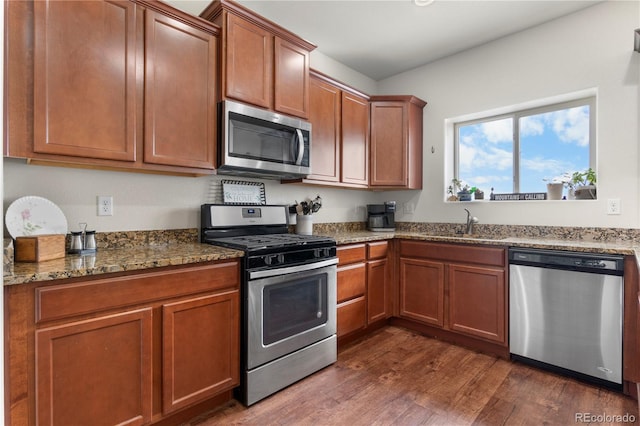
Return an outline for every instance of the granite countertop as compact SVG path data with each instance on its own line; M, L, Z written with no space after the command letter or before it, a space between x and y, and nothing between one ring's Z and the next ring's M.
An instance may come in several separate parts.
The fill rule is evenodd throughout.
M163 244L153 243L140 245L99 248L94 256L68 255L64 258L37 263L14 262L4 266L4 285L9 285L112 273L140 270L243 257L243 252L189 241L195 236L191 231L184 241ZM460 235L447 228L441 229L437 227L430 229L400 229L393 232L373 232L360 229L318 229L314 233L334 238L339 245L387 240L395 238L425 241L488 245L507 247L520 247L575 251L609 254L634 255L640 266L640 244L636 238L629 238L624 234L602 235L597 233L576 235L569 233L554 233L535 235L515 236L487 229L476 235Z
M16 262L5 268L3 278L4 286L39 281L45 281L77 277L92 276L102 274L141 270L154 268L220 260L242 257L244 252L200 243L176 243L170 244L115 248L98 249L95 255L68 255L63 258L36 263Z
M587 240L532 237L487 236L482 234L474 235L458 235L454 233L441 235L424 232L404 231L386 232L354 231L336 233L324 232L320 234L336 239L337 245L393 239L394 238L438 242L491 245L510 247L537 248L555 250L564 250L610 254L635 255L640 249L640 244L634 241L620 240L610 241Z

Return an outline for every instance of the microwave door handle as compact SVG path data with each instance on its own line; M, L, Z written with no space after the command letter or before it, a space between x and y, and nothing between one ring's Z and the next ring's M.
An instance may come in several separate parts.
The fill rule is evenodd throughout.
M302 159L304 155L304 138L301 130L300 129L296 129L296 133L298 141L298 154L295 165L301 165Z

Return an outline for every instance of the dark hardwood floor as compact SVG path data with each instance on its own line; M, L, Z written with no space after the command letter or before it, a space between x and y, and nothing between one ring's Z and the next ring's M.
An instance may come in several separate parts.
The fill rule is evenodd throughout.
M248 408L235 401L190 421L187 426L206 426L223 424L280 425L444 425L565 425L581 423L578 415L584 420L593 415L590 424L624 424L623 419L610 416L633 416L637 423L638 408L636 401L621 394L520 364L482 354L426 337L401 328L386 327L340 351L336 363ZM596 416L609 416L603 423Z

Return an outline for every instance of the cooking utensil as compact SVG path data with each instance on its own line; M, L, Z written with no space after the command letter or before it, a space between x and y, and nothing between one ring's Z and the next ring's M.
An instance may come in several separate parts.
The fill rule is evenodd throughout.
M311 205L311 212L313 213L317 213L315 212L319 211L322 206L322 199L318 195L313 201Z

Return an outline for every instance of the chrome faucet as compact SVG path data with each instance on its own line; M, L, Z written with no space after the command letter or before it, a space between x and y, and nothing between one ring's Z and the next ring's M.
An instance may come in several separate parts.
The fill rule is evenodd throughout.
M473 225L479 222L478 218L474 216L471 216L470 212L467 208L463 209L467 212L466 229L465 235L466 234L472 234L473 232Z

